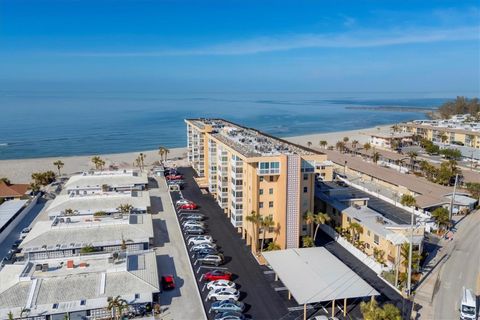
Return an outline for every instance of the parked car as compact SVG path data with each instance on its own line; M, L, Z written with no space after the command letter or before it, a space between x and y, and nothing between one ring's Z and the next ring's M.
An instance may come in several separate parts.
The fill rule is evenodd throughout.
M229 280L230 281L232 277L232 273L227 271L219 270L215 270L205 273L203 279L206 281L225 280Z
M195 245L207 243L213 243L213 238L209 235L200 235L198 236L194 236L189 238L188 240L188 244L191 245Z
M206 227L205 223L204 223L200 221L196 221L186 220L188 221L184 221L182 224L183 227L199 227L204 228Z
M161 282L163 290L171 290L175 288L175 284L174 277L173 275L163 275L161 278Z
M224 263L224 258L222 254L208 254L203 257L198 258L197 261L202 264L207 265L211 265L218 266Z
M183 180L183 175L179 174L169 174L171 175L167 175L166 178L167 181L176 180Z
M199 244L192 246L190 250L194 252L195 252L199 251L203 249L207 249L212 248L210 249L214 249L218 246L214 243L203 243Z
M183 204L178 206L177 209L180 210L193 210L197 209L197 205L194 203L190 203L188 204Z
M206 287L207 287L208 290L214 290L222 288L236 288L236 284L234 282L226 280L217 280L215 281L209 282Z
M181 199L176 201L176 206L177 206L185 204L194 203L194 202L183 198Z
M167 181L167 184L170 186L175 185L180 187L180 189L184 189L183 188L185 184L186 183L182 180L170 180L172 181Z
M211 308L212 311L217 313L232 312L236 312L241 313L243 312L245 308L245 304L243 302L232 300L222 300L224 301L219 301L212 303Z
M184 210L186 209L178 209L178 213L179 217L182 217L197 214L202 214L198 211L200 210L194 209L195 210L190 209Z
M29 233L31 230L31 228L29 227L25 228L20 232L23 233Z
M220 313L215 316L214 320L244 320L245 318L245 317L242 313L238 312L222 312L224 313Z
M218 254L218 251L214 248L204 248L206 249L199 250L195 252L195 256L197 260L198 259L206 257L208 255L214 255Z
M190 235L203 235L205 233L205 229L201 227L198 227L193 226L189 227L186 227L184 228L184 232Z
M207 296L207 299L214 301L218 301L229 300L231 299L237 301L239 298L240 294L238 290L237 289L227 288L221 288L223 289L211 290Z
M187 214L185 215L181 215L180 218L183 221L201 221L205 219L205 216L202 214Z

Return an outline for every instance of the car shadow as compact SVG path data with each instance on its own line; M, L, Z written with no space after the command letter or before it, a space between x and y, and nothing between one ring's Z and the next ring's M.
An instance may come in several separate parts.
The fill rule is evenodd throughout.
M180 288L182 288L184 284L184 279L179 277L177 274L173 257L166 255L157 255L157 265L159 277L160 285L161 287L161 275L173 275L175 283L175 289L166 291L162 289L160 295L160 301L161 305L166 306L171 305L173 298L181 296Z
M168 229L166 223L166 221L161 219L153 219L152 221L154 233L154 246L159 247L163 247L165 244L170 242L169 234Z

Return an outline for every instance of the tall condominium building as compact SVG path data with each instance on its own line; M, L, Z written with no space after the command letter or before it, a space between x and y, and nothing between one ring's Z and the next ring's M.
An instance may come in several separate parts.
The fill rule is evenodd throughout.
M208 189L228 216L231 222L242 234L248 245L252 244L252 250L256 251L260 244L262 238L265 238L264 245L275 241L282 249L299 247L300 237L307 234L307 228L303 218L305 212L314 210L315 180L317 175L326 180L332 180L333 166L327 159L326 155L268 135L254 129L244 127L222 119L187 119L188 159L199 177L198 182ZM246 219L253 213L258 213L265 220L269 215L273 222L271 226L264 228Z

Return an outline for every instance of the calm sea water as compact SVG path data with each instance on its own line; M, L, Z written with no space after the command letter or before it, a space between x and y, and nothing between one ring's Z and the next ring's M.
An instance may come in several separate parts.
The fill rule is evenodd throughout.
M283 137L313 133L356 129L426 117L422 112L389 112L373 110L353 110L345 108L351 106L388 106L435 107L449 99L415 94L384 94L266 93L211 93L167 94L147 92L56 92L52 93L16 92L0 92L0 159L10 159L126 152L154 149L161 145L169 147L186 146L186 127L182 119L192 117L221 117Z

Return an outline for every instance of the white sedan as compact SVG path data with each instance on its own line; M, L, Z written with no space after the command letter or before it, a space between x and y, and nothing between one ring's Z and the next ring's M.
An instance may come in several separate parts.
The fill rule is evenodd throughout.
M201 235L197 236L194 236L189 238L188 240L188 244L191 245L195 245L207 243L213 243L213 239L211 236L207 235Z
M214 249L218 246L214 243L201 243L203 244L199 244L192 246L190 250L193 251L199 251L205 249Z
M219 289L210 291L207 297L207 299L214 301L220 301L234 299L232 300L238 301L240 295L239 291L233 288L223 288Z
M236 285L234 282L226 280L216 280L208 283L207 286L206 286L209 291L214 290L226 288L236 289Z
M182 223L183 227L198 227L205 228L205 224L203 222L197 221L186 221Z
M181 199L177 201L176 202L176 206L180 206L181 205L193 203L192 201L185 199Z

